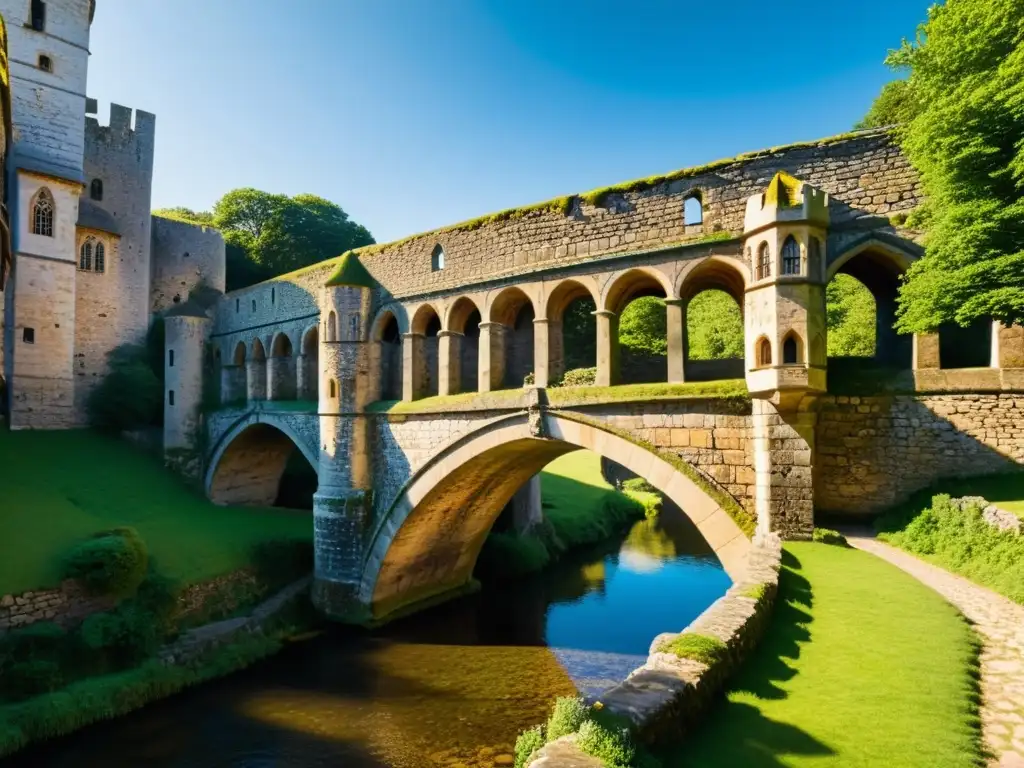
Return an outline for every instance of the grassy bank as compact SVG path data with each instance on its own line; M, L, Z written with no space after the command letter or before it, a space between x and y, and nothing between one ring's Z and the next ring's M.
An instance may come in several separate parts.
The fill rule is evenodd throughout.
M1020 604L1024 604L1024 536L1000 531L984 522L978 505L959 505L952 502L952 496L981 496L1000 507L1019 515L1024 514L1024 472L944 482L915 495L906 503L889 510L876 521L879 538L1002 594Z
M202 581L247 565L252 546L264 540L288 538L311 540L312 524L308 514L272 509L218 507L182 483L157 460L128 443L88 431L0 431L0 466L4 467L3 513L0 517L0 541L5 542L0 563L0 595L54 586L59 582L61 557L78 541L97 532L119 526L133 526L145 540L162 573L187 584Z
M979 764L979 737L977 713L977 646L973 633L959 614L935 593L889 564L856 550L814 543L786 544L779 603L764 640L730 686L730 692L679 750L665 756L665 768L692 766L861 766L965 768Z
M655 508L660 499L657 495L640 491L621 493L605 481L601 473L600 457L590 451L580 450L561 457L550 463L540 474L545 523L524 537L513 533L491 533L486 542L477 567L477 574L485 580L511 578L541 570L567 551L598 543L611 538Z

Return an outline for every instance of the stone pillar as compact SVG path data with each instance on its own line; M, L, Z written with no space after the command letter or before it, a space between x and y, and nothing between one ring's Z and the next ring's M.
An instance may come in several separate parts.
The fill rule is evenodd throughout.
M552 383L560 381L565 372L565 365L563 320L547 320L548 358L547 374L549 387Z
M479 347L478 392L486 392L501 389L504 383L505 367L505 342L508 329L502 324L494 322L482 322L479 326L480 330Z
M619 371L618 317L616 313L606 310L598 310L593 313L596 317L596 346L597 370L595 382L596 386L611 386L618 383Z
M685 379L686 325L686 302L681 299L666 299L667 349L667 383L683 383Z
M992 338L992 367L1002 369L1024 369L1024 326L1018 325L1006 326L998 321L993 321Z
M267 400L294 400L296 396L296 371L294 358L290 356L278 356L270 358L267 364L268 379L267 384Z
M534 386L544 388L549 387L549 363L550 359L549 340L549 325L547 319L540 318L533 321L534 325Z
M318 400L318 394L318 357L314 354L299 354L296 359L297 388L296 397L301 400Z
M403 386L402 399L407 402L422 398L425 392L428 373L425 360L423 358L423 346L425 338L423 334L410 332L403 335L403 375L402 380Z
M245 400L247 395L246 386L246 365L224 365L221 369L221 404L237 403Z
M246 371L247 387L246 396L247 400L251 401L266 400L266 395L267 375L266 370L267 368L265 360L251 360L246 363Z
M452 331L440 331L438 335L438 369L439 373L438 394L442 396L456 394L461 391L461 349L464 334Z
M913 334L913 347L912 366L914 370L940 369L940 356L939 335L935 333Z
M512 499L513 528L516 533L520 535L526 534L543 520L543 513L540 474L535 475L515 493Z
M752 403L753 449L755 476L755 503L758 533L778 532L785 539L806 539L812 535L814 527L814 499L813 488L814 434L817 416L813 398L806 397L782 411L769 400L755 398Z

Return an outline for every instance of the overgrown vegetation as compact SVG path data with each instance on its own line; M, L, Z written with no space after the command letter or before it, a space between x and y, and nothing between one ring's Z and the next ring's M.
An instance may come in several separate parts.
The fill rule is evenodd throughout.
M880 538L907 551L920 556L1002 594L1020 604L1024 604L1024 537L1011 532L1002 532L985 522L978 501L957 502L947 493L939 493L929 499L921 494L881 516L876 522ZM1007 477L1018 482L1019 499L1024 499L1024 473ZM984 487L984 479L979 479L970 484Z
M159 376L155 373L151 365L151 356L146 346L135 344L126 344L114 348L107 355L109 371L90 394L86 405L92 424L101 429L116 433L127 430L158 426L162 425L163 411L162 361Z
M268 508L234 508L217 506L167 472L159 460L122 441L88 430L54 431L0 431L0 462L4 467L4 495L0 517L0 541L17 542L17 546L6 546L0 562L0 595L57 586L63 574L61 558L77 544L100 532L127 526L135 529L148 545L150 558L170 577L185 585L203 581L252 564L252 547L259 542L278 539L308 543L313 537L309 514Z
M813 541L820 543L837 546L848 546L845 536L834 530L820 527L815 527L813 534Z
M948 768L972 768L980 763L980 731L978 715L978 647L975 636L961 616L936 593L892 565L859 550L792 541L785 545L778 601L764 638L730 683L727 696L713 707L684 744L663 756L667 768L702 766L745 766L754 767L842 765L846 768L916 768L927 765Z
M589 707L580 697L558 697L546 725L536 726L521 733L516 740L514 768L526 767L534 753L548 743L564 736L576 733L576 743L582 751L599 759L606 768L659 768L660 763L634 740L628 719L608 713L599 703Z
M120 597L132 594L145 578L148 566L148 551L137 531L129 527L120 527L109 531L103 531L75 545L64 559L62 571L62 578L78 580L91 594Z
M662 643L658 650L663 653L673 654L682 659L689 659L710 666L724 659L728 653L728 647L721 641L713 637L692 633L682 633L673 638Z
M896 326L903 332L927 332L951 322L964 327L993 317L1007 324L1024 322L1024 34L1024 5L1018 0L976 0L933 5L913 41L904 40L900 48L891 52L885 61L907 79L886 86L864 121L870 124L901 123L897 136L912 165L918 170L927 200L920 218L926 230L926 256L912 265L900 289Z

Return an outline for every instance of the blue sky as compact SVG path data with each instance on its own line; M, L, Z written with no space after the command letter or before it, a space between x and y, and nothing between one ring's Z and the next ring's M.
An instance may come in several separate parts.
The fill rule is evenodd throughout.
M157 145L153 206L181 205L204 210L229 188L248 186L291 194L310 192L332 199L384 241L510 207L771 146L844 132L861 116L890 74L881 62L887 50L913 34L929 3L924 0L858 0L841 3L803 0L691 2L654 0L567 2L530 0L99 0L92 32L89 93L104 105L111 101L157 113Z

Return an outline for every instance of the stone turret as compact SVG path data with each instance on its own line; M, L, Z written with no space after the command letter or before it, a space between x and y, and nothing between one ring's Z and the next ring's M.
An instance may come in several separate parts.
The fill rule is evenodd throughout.
M205 359L212 323L203 302L194 297L170 310L164 318L165 347L164 352L164 422L163 439L165 460L188 477L198 477L201 470L201 461L196 438L201 425L205 378L209 362Z
M342 257L336 270L325 285L321 305L322 332L320 337L319 368L320 457L318 490L314 497L316 544L313 599L320 609L331 616L349 618L356 606L364 545L370 521L372 476L370 462L369 425L365 415L366 406L379 398L380 383L374 345L368 339L372 294L377 284L352 251Z
M752 281L745 297L745 352L747 385L752 395L779 402L785 400L798 401L808 392L824 392L826 356L824 245L829 220L828 195L783 172L774 175L765 193L748 198L744 221L744 252L751 266Z

